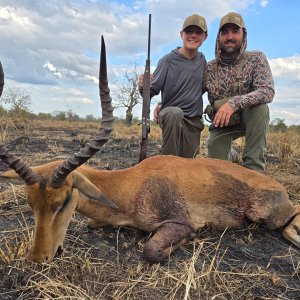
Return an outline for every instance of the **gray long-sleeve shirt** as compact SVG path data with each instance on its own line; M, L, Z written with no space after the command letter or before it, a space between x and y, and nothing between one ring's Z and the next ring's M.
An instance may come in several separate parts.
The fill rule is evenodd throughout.
M176 106L181 108L185 116L190 117L198 116L202 115L203 110L202 87L202 83L204 70L206 63L205 55L200 52L199 51L193 59L188 59L179 52L179 48L173 50L160 59L153 75L153 79L151 83L151 96L157 95L161 91L162 104L162 108L170 106Z

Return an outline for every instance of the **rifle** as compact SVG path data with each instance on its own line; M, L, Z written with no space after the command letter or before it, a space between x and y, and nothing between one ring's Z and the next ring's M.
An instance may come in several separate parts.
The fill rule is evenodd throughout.
M143 80L143 94L142 115L142 136L140 144L140 153L139 162L140 162L146 158L146 151L148 136L149 131L150 133L150 49L151 27L151 14L149 14L148 38L148 51Z

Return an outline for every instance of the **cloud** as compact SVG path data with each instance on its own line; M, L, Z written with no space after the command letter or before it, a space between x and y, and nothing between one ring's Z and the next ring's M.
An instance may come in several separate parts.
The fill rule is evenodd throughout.
M54 75L54 76L58 78L62 78L63 77L62 73L58 72L56 68L55 68L53 64L49 63L46 63L44 66L44 68Z
M44 63L51 62L58 70L65 69L73 70L86 75L91 75L91 64L99 57L100 41L100 34L104 35L107 42L109 53L124 61L136 61L143 58L147 44L147 28L148 24L147 15L142 11L151 11L153 15L152 20L152 48L155 53L163 49L175 40L179 40L179 30L185 16L200 11L209 21L219 17L226 12L232 9L242 9L254 2L249 0L240 1L236 0L227 1L215 0L207 0L196 2L191 9L184 2L173 1L135 1L131 7L113 0L112 2L79 0L75 1L66 1L50 0L46 2L40 0L26 2L19 0L11 1L3 0L0 12L1 59L9 60L7 64L10 71L7 75L12 78L19 72L17 80L27 82L32 79L32 76L27 76L29 72L35 72L34 83L40 78L50 75L43 69ZM79 66L85 68L84 72L74 69ZM172 28L167 35L162 28ZM164 14L168 10L168 19ZM10 61L10 57L18 58ZM178 31L172 29L178 27ZM42 84L46 82L41 79ZM30 69L26 66L30 65Z
M51 92L52 98L51 96L51 101L58 103L71 104L85 104L89 105L94 104L94 101L86 96L86 94L82 92L83 91L77 89L71 88L66 89L58 87L53 87L55 88L51 88ZM56 96L59 95L59 97Z
M265 8L269 3L269 1L267 0L261 0L260 2L260 6Z
M290 57L271 59L270 61L270 65L272 70L273 76L276 78L285 78L289 79L290 82L296 82L296 81L300 84L300 54L296 54Z
M140 66L144 66L146 57L148 25L148 13L152 13L151 62L152 66L156 65L158 58L181 42L179 32L185 17L196 12L204 15L209 25L229 11L247 12L251 6L256 5L262 7L266 7L270 1L264 0L205 0L193 2L191 6L182 1L170 0L121 1L71 0L26 1L22 0L1 0L0 15L0 31L1 41L0 46L1 60L5 73L6 86L11 83L28 89L32 93L33 111L52 111L56 109L65 110L66 106L74 107L82 114L98 112L99 102L98 80L99 64L100 36L104 35L106 43L108 56L108 74L110 85L114 87L114 83L124 71L124 65L135 61ZM297 106L299 92L300 68L300 55L296 54L290 57L270 59L270 63L274 76L276 88L276 98L272 104L275 112L299 113ZM292 109L282 109L283 103L289 103Z
M57 0L40 1L3 0L0 12L1 60L5 60L8 71L7 76L21 82L32 82L37 83L40 78L41 83L57 84L57 79L61 79L59 74L52 74L55 78L51 77L43 65L49 62L54 65L62 76L72 76L74 70L80 78L90 78L86 75L94 76L92 66L99 57L100 41L101 33L105 37L110 55L123 62L134 61L141 61L144 57L147 45L148 19L144 11L149 11L153 14L152 21L152 53L157 53L175 41L179 39L179 30L185 16L200 11L209 21L220 16L233 8L238 10L245 8L253 2L249 0L237 1L205 0L194 3L192 9L184 3L173 0L165 1L150 0L146 1L134 1L131 6L117 1L93 1L83 0L62 2ZM162 28L172 28L167 35ZM168 10L168 19L164 14ZM35 76L27 75L34 72Z
M270 105L271 111L271 119L280 118L286 120L286 124L291 125L300 125L300 78L299 74L300 70L300 55L294 55L290 57L272 59L270 62L275 84L275 89L276 93L273 101Z

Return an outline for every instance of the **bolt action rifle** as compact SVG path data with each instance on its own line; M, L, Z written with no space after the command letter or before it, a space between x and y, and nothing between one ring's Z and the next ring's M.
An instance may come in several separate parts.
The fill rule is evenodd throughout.
M150 49L151 27L151 14L149 14L148 38L148 53L145 68L143 82L143 94L142 115L142 135L140 145L140 153L139 162L140 162L146 158L146 149L147 145L148 135L150 131Z

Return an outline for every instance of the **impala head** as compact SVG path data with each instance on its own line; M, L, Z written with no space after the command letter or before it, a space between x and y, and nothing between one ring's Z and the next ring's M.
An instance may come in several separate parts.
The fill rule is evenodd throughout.
M1 178L6 178L13 179L20 178L25 181L27 202L33 210L35 218L34 238L28 255L28 259L39 262L48 262L52 260L56 253L60 251L69 223L77 205L78 197L78 191L90 198L100 201L106 205L116 208L116 205L106 198L96 186L92 183L83 175L75 170L95 154L109 139L112 128L113 118L111 100L109 93L107 77L105 45L102 36L99 80L99 84L102 112L102 120L99 132L89 143L77 153L73 154L70 158L64 161L53 162L37 167L30 167L23 161L14 155L2 144L0 144L0 159L13 169L1 174Z

